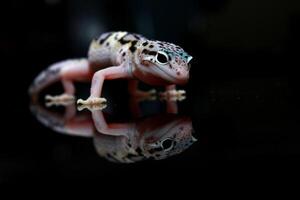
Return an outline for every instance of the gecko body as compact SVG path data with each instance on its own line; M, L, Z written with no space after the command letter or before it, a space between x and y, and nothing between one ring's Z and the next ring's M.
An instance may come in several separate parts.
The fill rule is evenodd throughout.
M79 99L77 102L83 104L92 104L106 102L105 98L101 98L101 93L104 80L124 78L132 80L129 83L129 91L132 95L141 96L146 96L151 93L137 90L138 81L144 82L150 85L157 85L166 86L167 91L164 94L171 95L175 95L179 93L175 89L175 85L188 83L189 75L189 62L193 58L180 47L171 43L146 39L146 38L138 34L126 32L109 32L101 35L96 39L91 42L88 53L88 58L66 60L52 65L38 75L28 90L30 94L36 94L47 86L56 81L61 80L64 88L64 94L55 97L59 99L70 99L74 98L75 89L73 81L92 81L91 86L90 97L86 100ZM54 97L48 96L51 101Z

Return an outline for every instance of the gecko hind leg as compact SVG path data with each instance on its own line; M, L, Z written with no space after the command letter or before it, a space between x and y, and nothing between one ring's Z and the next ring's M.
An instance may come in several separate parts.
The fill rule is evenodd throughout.
M89 79L90 76L91 78L91 73L88 62L85 58L80 60L74 60L73 62L69 62L64 66L60 72L61 81L63 86L64 92L63 94L53 96L51 95L47 95L45 96L45 100L51 103L58 104L63 104L66 102L74 102L75 100L75 92L74 81L79 80Z
M65 92L63 94L57 95L51 96L53 95L47 95L45 96L45 100L50 102L54 104L58 104L62 103L63 104L68 101L74 101L75 99L75 95L74 97L75 92L75 88L73 82L69 80L62 80L63 87Z
M76 104L85 105L97 105L108 102L105 98L100 97L101 95L104 80L109 80L123 78L131 78L131 74L129 73L128 72L127 68L129 67L127 63L124 63L118 66L113 66L108 68L102 69L93 74L90 96L87 100L79 99Z

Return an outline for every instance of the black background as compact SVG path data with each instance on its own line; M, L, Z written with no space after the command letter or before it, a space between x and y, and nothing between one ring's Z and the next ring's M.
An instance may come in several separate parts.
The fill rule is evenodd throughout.
M12 0L1 5L1 35L0 40L1 62L1 103L2 127L0 137L0 183L70 183L74 181L97 182L101 180L117 180L123 183L128 179L169 181L166 177L201 180L216 174L253 174L269 172L284 173L296 168L300 153L297 133L290 129L296 120L291 117L289 110L289 100L292 94L289 77L292 69L297 66L299 39L300 5L299 1L262 0L191 0L153 1L125 0L121 1L107 0L64 1L60 0L28 1L20 1ZM193 121L197 143L180 155L161 161L147 161L130 165L121 165L110 163L97 155L90 139L84 139L57 134L39 124L29 110L28 87L35 76L51 63L68 58L85 57L91 39L104 31L123 30L140 33L149 38L172 42L181 46L194 57L191 72L190 82L185 88L187 92L187 100L180 104L180 112L190 115ZM118 95L128 98L126 88L121 80L106 84L105 92L110 94L114 100L113 115L117 118L127 118L128 114L127 104Z

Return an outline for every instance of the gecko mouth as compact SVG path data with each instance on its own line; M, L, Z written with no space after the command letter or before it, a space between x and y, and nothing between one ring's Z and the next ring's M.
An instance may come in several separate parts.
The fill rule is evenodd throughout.
M163 74L164 78L165 78L170 81L176 83L185 83L186 81L187 80L182 80L181 77L178 76L178 77L167 72L162 68L158 66L155 67L159 70L156 70L157 73L162 74Z

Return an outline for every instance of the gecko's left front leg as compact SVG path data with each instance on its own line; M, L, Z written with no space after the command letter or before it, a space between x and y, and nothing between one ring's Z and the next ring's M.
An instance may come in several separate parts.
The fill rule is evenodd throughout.
M80 99L76 102L79 104L86 105L92 105L104 103L106 102L106 98L100 98L104 81L105 80L109 80L123 78L130 78L133 76L128 72L131 71L127 69L130 67L128 63L124 63L118 66L114 66L97 71L94 75L92 79L92 83L91 87L90 96L89 98L85 100Z

